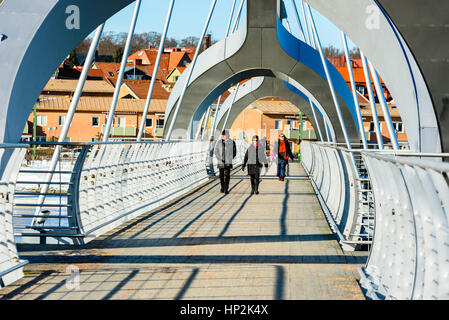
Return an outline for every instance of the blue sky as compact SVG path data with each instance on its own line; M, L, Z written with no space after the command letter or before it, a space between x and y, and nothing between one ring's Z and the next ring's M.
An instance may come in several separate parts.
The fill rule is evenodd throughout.
M168 36L179 40L189 36L200 36L208 13L213 0L176 0ZM143 0L136 28L136 33L148 32L153 31L162 32L170 0ZM212 37L218 41L224 38L233 0L218 0L214 12L208 31L212 33ZM312 9L323 46L332 45L338 48L342 48L339 30L330 22L316 11ZM126 32L128 31L134 6L134 2L106 22L105 31ZM289 16L290 26L294 35L299 37L299 28L296 21L291 0L286 0L286 9ZM300 0L296 0L297 5L301 16ZM237 0L237 8L242 0ZM349 42L350 47L353 47L353 43Z

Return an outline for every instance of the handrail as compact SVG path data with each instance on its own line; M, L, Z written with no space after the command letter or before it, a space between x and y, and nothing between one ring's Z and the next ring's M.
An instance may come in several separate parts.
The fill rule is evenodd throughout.
M39 141L33 142L35 141L28 142L27 140L28 147L33 145L52 146L81 146L79 147L85 146L106 145L129 144L162 144L174 142L194 142L198 140L179 139L177 140L173 139L166 141L152 141L147 140L137 141L133 140L119 141L109 141L105 142L101 141L95 142L43 142ZM22 144L18 144L17 146L22 147Z
M27 261L18 259L17 249L15 245L13 232L10 231L14 228L12 224L13 219L12 215L14 208L14 191L20 166L25 156L26 150L30 145L24 144L17 144L8 143L4 144L0 144L0 157L3 163L0 167L0 215L4 217L0 221L0 286L3 286L6 282L10 283L22 277L23 273L18 272L12 273L29 262ZM7 279L2 279L6 274L10 274ZM17 263L11 267L8 267L13 263ZM12 149L11 151L5 149Z
M427 169L444 172L449 172L449 163L424 160L417 159L413 160L399 158L395 157L391 157L373 153L361 152L363 154L376 159L383 160L389 162L396 163L413 166L416 166ZM443 156L437 156L440 157L445 157Z
M324 143L318 142L312 142L312 143L326 147L332 148L353 153L357 153L361 154L363 153L369 155L377 155L379 156L384 155L388 155L408 157L414 157L437 158L449 158L449 153L425 153L415 152L406 150L400 151L402 150L379 150L375 149L371 150L359 149L349 149L345 147L341 147L331 144ZM387 160L386 158L382 160Z
M316 193L321 206L331 228L338 238L344 250L355 250L360 248L360 246L372 244L371 237L365 229L364 235L360 236L362 228L359 222L368 219L371 212L370 205L372 201L368 194L361 194L360 190L366 190L368 182L362 182L362 173L357 162L351 154L345 153L346 149L332 144L324 143L315 143L303 141L303 147L301 147L303 154L303 163L307 173L311 179L311 183Z
M0 272L0 279L4 276L24 266L28 264L30 262L27 260L20 260L19 263L5 270Z
M0 144L0 149L7 149L24 148L29 148L30 146L30 144L25 144L19 143L21 144Z
M54 222L53 218L54 212L48 210L33 216L34 220L29 228L19 225L19 229L34 229L36 233L21 232L22 237L40 237L47 244L70 242L81 244L87 242L126 221L155 208L185 193L208 180L209 176L207 156L212 145L210 141L186 140L154 141L118 141L75 143L53 142L35 142L35 144L53 146L77 146L82 147L73 169L54 171L70 174L70 182L66 181L58 182L70 185L67 193L57 193L65 199L57 204L41 204L43 208L60 208L68 214L58 215L61 219L57 232L40 233L35 230L53 229ZM244 142L237 139L238 155L235 160L241 162ZM24 202L15 205L26 207L31 205ZM35 170L23 170L23 173L30 172L35 174ZM67 234L67 225L74 231ZM212 162L212 171L217 166ZM99 192L103 197L95 196ZM40 181L29 181L38 184ZM27 181L17 181L21 184Z

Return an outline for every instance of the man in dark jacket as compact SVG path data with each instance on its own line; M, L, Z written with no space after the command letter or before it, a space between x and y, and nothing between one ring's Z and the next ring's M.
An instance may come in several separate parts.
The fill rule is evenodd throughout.
M268 166L268 161L266 155L265 147L259 145L259 140L257 135L252 138L252 143L247 150L245 155L244 162L242 167L242 171L244 171L246 166L248 167L248 175L250 175L251 181L251 188L252 186L251 194L259 194L258 187L259 187L261 167L264 165L266 169Z
M294 159L293 155L291 151L290 145L284 134L281 133L279 136L279 140L277 141L276 142L274 148L274 152L277 158L277 176L279 177L279 181L284 181L286 174L286 167L288 164L289 159Z
M220 173L221 192L228 194L229 192L230 172L232 168L232 164L233 160L237 154L237 150L236 146L235 141L229 138L229 133L226 129L222 133L222 139L218 140L215 146L215 156L218 162L218 166Z

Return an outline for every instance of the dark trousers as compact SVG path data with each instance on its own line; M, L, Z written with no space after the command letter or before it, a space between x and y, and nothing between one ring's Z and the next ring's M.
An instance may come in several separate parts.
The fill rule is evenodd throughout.
M286 175L286 169L287 161L285 160L278 160L277 171L277 176L281 178L284 178Z
M231 168L226 168L220 168L219 170L219 174L221 186L221 188L224 192L225 191L229 189L230 175Z
M258 192L258 190L260 179L260 173L256 173L258 174L251 174L250 177L251 182L252 192Z

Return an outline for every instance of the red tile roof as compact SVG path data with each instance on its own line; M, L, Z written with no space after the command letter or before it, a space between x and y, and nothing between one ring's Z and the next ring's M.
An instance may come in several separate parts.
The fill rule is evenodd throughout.
M186 52L182 52L182 51L180 52L171 52L170 55L169 65L169 69L171 72L174 68L184 66L180 64L182 63L181 62L185 56L187 56Z
M122 82L125 84L137 95L139 99L146 99L148 94L149 88L151 81L149 80L133 80L127 79ZM153 92L152 98L157 99L168 100L170 93L168 90L163 87L163 83L160 81L156 81L155 86ZM113 82L115 87L116 80L114 78Z
M114 79L117 79L119 68L120 70L120 63L97 62L96 61L96 66L103 71L104 76L111 81ZM148 65L140 64L134 65L134 62L130 62L125 66L130 67L135 67L143 71L150 77L153 75L154 65ZM165 72L163 68L159 68L157 76L157 79L162 81L167 82L166 76L169 76Z

